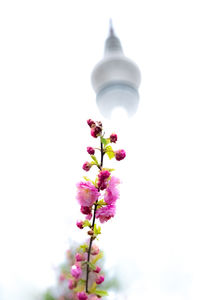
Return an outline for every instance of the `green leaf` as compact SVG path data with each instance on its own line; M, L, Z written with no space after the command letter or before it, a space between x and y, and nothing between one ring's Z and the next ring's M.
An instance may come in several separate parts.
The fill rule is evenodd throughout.
M96 268L96 267L93 263L89 262L87 262L87 263L92 270L95 270Z
M101 141L105 147L107 145L110 143L110 138L104 139L106 138L101 137Z
M100 199L97 203L98 207L101 207L107 205L107 203L102 199L101 201Z
M86 176L83 176L83 177L86 181L90 181L91 183L95 184L94 181L93 181Z
M104 296L108 296L108 292L103 290L95 290L94 293L99 296L103 297Z
M90 224L89 220L85 220L83 223L83 227L91 227L91 222Z
M106 150L106 154L108 155L109 159L111 159L115 157L114 151L113 150L111 146L107 146L105 150Z
M98 161L95 155L91 155L91 157L96 164L98 165Z
M99 226L97 227L96 223L94 226L94 233L97 237L98 234L101 234L101 227Z
M98 184L98 177L96 177L94 184L96 187Z
M88 248L88 245L86 244L84 244L80 246L79 249L83 251L83 252L87 252Z
M96 264L97 261L103 257L103 253L101 250L98 255L96 255L94 259L92 261L93 264Z
M87 181L91 181L87 176L83 176L83 178Z
M96 290L96 286L97 286L96 282L94 282L91 287L90 289L90 293L93 294L94 294L95 290Z
M103 168L103 170L106 170L110 172L115 171L115 169L111 168Z
M78 284L76 288L73 289L74 292L80 292L84 291L85 287L85 285L81 283L82 284Z
M77 283L76 289L75 287L73 290L75 292L82 292L85 288L85 280L81 279L79 279Z
M82 279L79 279L80 284L85 284L86 280Z

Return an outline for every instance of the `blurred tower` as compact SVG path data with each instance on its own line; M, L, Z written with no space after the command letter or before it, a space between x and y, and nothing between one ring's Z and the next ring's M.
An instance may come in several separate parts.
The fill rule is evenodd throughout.
M113 109L117 107L122 107L127 111L128 116L132 116L136 111L138 106L139 98L138 90L141 80L141 75L138 66L124 55L120 40L115 34L113 28L111 21L110 26L109 35L105 43L104 56L102 60L96 65L92 73L91 78L93 88L96 93L96 100L100 111L104 117L110 118L112 113Z

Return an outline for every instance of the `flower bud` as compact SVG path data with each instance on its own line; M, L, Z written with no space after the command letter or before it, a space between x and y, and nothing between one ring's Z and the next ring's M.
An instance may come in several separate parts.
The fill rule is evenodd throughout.
M125 158L126 156L126 152L122 149L115 151L115 157L117 161L119 161Z
M87 150L88 154L93 155L94 155L95 151L94 148L90 147L87 147Z
M99 247L97 245L93 245L91 251L92 256L93 255L97 255L99 252Z
M100 181L99 179L98 184L98 188L99 186L100 190L103 190L107 188L107 182L105 181Z
M77 262L82 261L84 261L84 255L80 253L76 253L75 257Z
M100 190L102 190L106 189L107 185L107 179L110 177L111 173L107 170L102 170L104 171L100 171L98 175L98 186Z
M82 167L83 170L88 171L89 171L92 165L88 162L85 162Z
M101 181L102 180L109 178L109 176L112 174L107 170L102 170L104 171L100 171L98 175L98 177Z
M93 230L89 230L88 233L88 235L92 236L94 234Z
M96 266L96 269L92 272L98 273L102 270L101 269L99 266Z
M103 275L99 275L96 280L97 285L98 284L101 284L104 280L104 276Z
M102 130L102 128L98 126L94 126L96 127L92 127L91 130L91 137L92 135L95 139L96 138L101 134Z
M87 300L88 298L87 294L84 292L80 292L78 293L77 294L78 300Z
M87 123L91 129L92 126L95 126L95 122L93 120L89 119L88 118Z
M68 281L68 288L71 290L75 288L76 286L76 282L74 280L70 279Z
M82 221L77 221L76 224L78 228L83 229L83 226L84 222Z
M87 206L81 206L81 209L80 209L83 214L87 215L91 213L91 208Z
M110 142L112 143L116 143L117 139L117 134L113 133L110 135Z

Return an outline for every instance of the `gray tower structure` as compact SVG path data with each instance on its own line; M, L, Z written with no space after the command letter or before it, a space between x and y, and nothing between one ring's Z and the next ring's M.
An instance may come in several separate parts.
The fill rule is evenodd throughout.
M115 34L111 23L110 26L109 35L106 40L105 45L104 56L102 60L95 66L91 76L92 85L94 90L96 93L96 98L97 104L102 115L107 118L110 118L112 113L113 109L117 107L122 107L127 111L128 116L132 116L136 111L138 106L139 98L138 90L141 80L141 74L139 69L137 65L131 60L124 55L120 40Z

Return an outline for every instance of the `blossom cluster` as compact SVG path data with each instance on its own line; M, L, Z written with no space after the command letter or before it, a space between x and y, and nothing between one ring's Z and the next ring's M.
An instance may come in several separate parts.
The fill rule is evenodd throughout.
M83 254L76 251L78 250L80 245L74 243L69 245L69 249L67 250L65 255L65 259L62 264L56 267L57 279L57 284L47 289L42 298L44 300L77 300L77 292L75 291L78 285L78 280L80 281L81 279L74 280L74 278L71 274L71 267L78 262L83 262ZM116 274L112 276L108 274L106 282L107 289L112 289L112 291L119 290L120 286L119 280L116 276ZM90 286L93 279L100 283L102 277L95 276L95 272L97 276L101 272L105 272L101 262L101 268L97 266L95 271L92 275L90 279ZM98 248L93 245L92 254L92 259L102 256L102 253ZM100 299L94 294L90 294L87 299ZM84 278L83 271L81 277ZM86 258L86 253L84 255ZM98 252L98 254L94 254Z
M113 150L111 143L115 144L118 139L117 134L113 133L106 139L102 124L100 121L96 122L90 119L86 121L90 128L91 136L95 139L99 137L100 141L100 148L87 147L87 152L90 156L90 161L85 162L82 167L84 171L88 172L92 167L96 167L98 171L96 178L93 181L84 175L84 181L77 183L77 193L76 198L80 206L81 213L85 216L85 220L79 220L76 224L79 229L87 228L87 233L89 237L88 241L80 247L75 255L75 261L71 268L71 273L68 279L68 288L74 292L75 298L73 299L82 300L97 300L107 295L107 292L98 288L99 285L104 282L104 275L101 271L101 269L97 264L98 260L102 257L102 253L97 245L92 242L101 234L101 227L95 223L97 219L103 224L115 216L116 210L116 202L119 197L119 192L118 187L120 180L116 177L112 175L113 169L103 167L103 163L104 155L107 155L109 159L115 158L118 162L125 158L126 154L123 149ZM95 155L99 150L100 158L99 161Z

